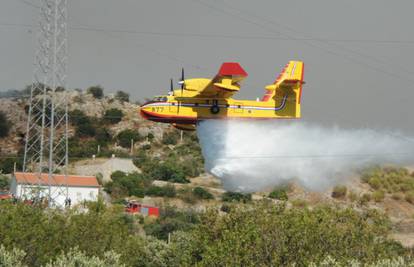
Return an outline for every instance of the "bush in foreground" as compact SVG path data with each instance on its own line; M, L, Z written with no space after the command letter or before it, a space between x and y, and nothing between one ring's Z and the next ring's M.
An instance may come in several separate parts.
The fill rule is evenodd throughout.
M344 198L346 196L347 192L347 187L345 186L335 186L333 189L331 196L334 198Z
M376 210L371 210L358 212L352 209L344 209L333 206L323 206L310 208L286 208L285 204L277 204L266 202L244 205L236 204L225 213L213 209L201 214L193 211L182 211L169 207L161 210L161 216L155 221L148 220L144 226L147 236L139 235L140 230L134 218L125 214L115 206L107 208L102 202L88 203L89 212L47 210L21 204L14 205L0 202L0 240L4 248L0 248L0 266L8 266L92 266L97 262L104 266L118 266L122 264L131 266L349 266L352 261L361 264L357 266L412 266L413 262L399 257L413 255L412 251L404 248L398 243L387 239L390 232L390 221ZM172 239L169 244L162 240L168 240L169 233ZM70 253L62 254L63 250ZM7 265L3 262L12 262Z

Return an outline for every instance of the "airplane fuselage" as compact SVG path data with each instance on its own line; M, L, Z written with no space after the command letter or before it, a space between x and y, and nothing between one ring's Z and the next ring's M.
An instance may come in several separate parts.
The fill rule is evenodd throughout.
M286 108L288 102L292 100L286 96L281 98L276 101L270 101L238 100L230 98L224 99L216 99L206 98L179 100L172 96L159 97L164 101L150 101L141 106L140 112L143 117L149 120L159 122L185 124L195 124L200 120L229 118L238 119L275 119L292 118L282 111Z

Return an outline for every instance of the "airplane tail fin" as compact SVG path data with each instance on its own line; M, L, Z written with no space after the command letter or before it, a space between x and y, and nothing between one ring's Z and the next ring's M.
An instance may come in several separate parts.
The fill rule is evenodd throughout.
M299 118L301 115L300 110L302 87L304 83L303 79L304 71L304 63L301 61L290 61L286 65L273 84L266 86L266 92L261 101L268 102L275 102L275 106L281 109L275 108L276 112L280 113L280 115L285 115L288 117L292 117Z

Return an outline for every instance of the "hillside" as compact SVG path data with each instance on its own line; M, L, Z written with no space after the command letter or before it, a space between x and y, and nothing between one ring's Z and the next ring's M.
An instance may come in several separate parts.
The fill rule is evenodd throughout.
M203 159L196 133L190 132L182 133L169 125L150 122L140 118L137 104L131 103L119 95L97 96L91 90L70 92L70 173L76 174L95 175L102 186L102 195L105 202L89 209L99 209L101 204L105 207L95 216L104 216L106 220L115 220L120 216L124 216L123 205L128 199L162 208L160 218L126 217L116 223L129 229L130 233L152 246L153 238L165 246L170 235L180 245L186 244L194 250L200 242L204 245L202 255L209 255L215 247L213 239L217 238L225 244L229 240L234 240L225 246L232 247L236 242L228 231L234 231L245 238L248 245L251 232L243 227L249 225L259 231L267 231L274 234L269 227L276 227L281 235L297 238L303 230L310 245L321 241L311 233L324 234L321 224L328 229L326 239L345 247L364 243L367 254L363 255L372 263L377 249L389 257L409 253L402 247L411 248L414 244L414 169L395 166L379 166L366 169L348 179L342 184L321 192L309 192L294 182L269 188L249 194L225 191L219 179L204 172ZM26 99L0 99L0 111L6 115L10 125L8 135L0 139L0 167L5 174L12 170L13 162L21 159L23 133L25 129L26 109ZM318 262L326 257L323 251L329 249L319 242L320 249L315 249L316 258L303 253L302 258ZM338 257L365 259L353 253L341 255L336 248L329 251ZM206 265L224 257L217 249L215 259L203 258L202 262ZM261 242L270 245L264 235L254 237L254 243ZM128 262L123 251L118 249L124 246L119 244L114 249L121 255L124 262ZM205 231L211 240L198 240L198 235ZM199 262L199 258L182 254L193 263ZM370 243L374 235L386 243ZM350 232L355 234L348 244L340 242L350 236ZM266 217L280 219L282 223L266 221ZM263 217L250 218L253 212ZM180 237L188 241L181 244ZM283 245L295 244L294 240ZM376 221L375 228L370 220ZM283 262L285 256L277 259ZM158 249L163 252L167 247ZM73 209L84 209L80 206ZM371 254L369 247L374 249ZM209 229L210 224L215 228ZM254 262L255 256L250 261Z

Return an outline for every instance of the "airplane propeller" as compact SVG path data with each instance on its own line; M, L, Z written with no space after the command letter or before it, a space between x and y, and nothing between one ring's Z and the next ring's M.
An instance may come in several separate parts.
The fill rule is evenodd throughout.
M181 81L180 79L179 83L181 86L181 96L183 95L183 91L185 88L185 81L184 68L182 68L181 75Z
M170 79L170 91L171 95L175 96L174 95L173 82L173 79Z

